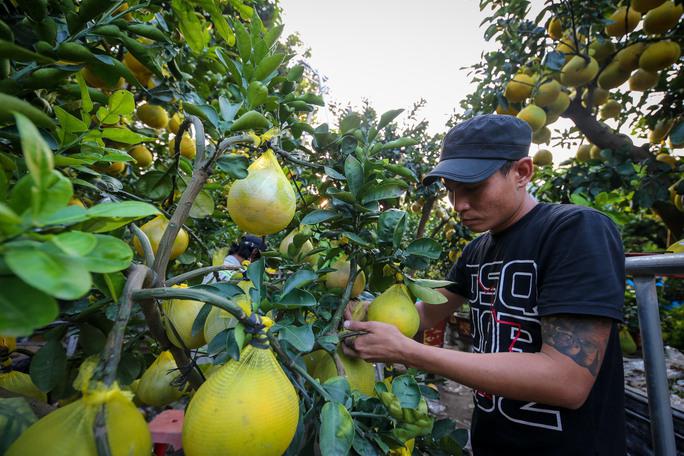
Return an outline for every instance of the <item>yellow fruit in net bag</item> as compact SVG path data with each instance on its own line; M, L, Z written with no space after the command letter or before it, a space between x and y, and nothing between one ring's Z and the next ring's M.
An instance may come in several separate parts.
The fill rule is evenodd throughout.
M143 374L137 387L136 391L136 395L142 403L153 406L163 406L171 403L179 399L184 393L171 383L179 377L180 373L174 358L169 350L162 352Z
M32 381L29 375L25 373L16 371L11 371L6 373L0 373L0 388L24 396L36 399L43 402L47 401L46 393L42 392Z
M299 400L294 388L280 366L270 348L263 349L249 345L243 350L239 361L231 360L210 376L195 394L186 411L182 436L183 450L187 456L225 455L258 456L281 456L288 447L296 431L299 415Z
M247 177L237 181L231 186L227 200L227 208L231 217L241 230L257 235L266 235L275 233L287 227L294 216L296 204L296 197L293 189L282 170L272 150L270 148L249 166Z
M205 344L203 332L199 331L193 335L192 330L193 325L196 318L204 304L200 301L179 299L171 299L162 302L162 307L164 314L164 324L167 336L172 343L180 348L197 348ZM176 336L176 331L182 340L182 344ZM180 288L185 288L187 285L181 285Z
M81 364L79 368L77 376L72 383L73 388L77 391L84 392L88 389L90 381L99 361L99 356L95 355L91 355L84 360Z
M28 428L10 447L5 456L98 456L94 435L94 421L99 410L104 406L105 420L108 441L112 456L146 456L151 454L152 448L151 436L144 418L126 393L115 386L108 388L102 387L86 393L82 398L48 414Z

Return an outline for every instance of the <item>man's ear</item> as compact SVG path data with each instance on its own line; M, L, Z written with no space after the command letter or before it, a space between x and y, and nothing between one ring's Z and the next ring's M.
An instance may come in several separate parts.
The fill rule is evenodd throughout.
M534 172L534 167L533 162L531 157L526 157L521 159L516 162L515 171L515 175L517 183L522 187L526 187L526 186L531 180L533 176Z

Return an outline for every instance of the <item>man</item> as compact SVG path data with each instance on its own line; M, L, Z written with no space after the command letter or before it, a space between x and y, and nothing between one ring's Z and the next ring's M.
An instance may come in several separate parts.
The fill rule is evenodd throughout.
M262 238L252 235L245 235L240 239L239 243L233 243L230 248L228 254L224 259L223 266L232 266L234 269L219 271L212 273L206 275L203 280L203 284L213 283L219 281L227 281L235 274L242 265L245 260L254 261L258 260L261 256L261 252L266 249L266 245Z
M621 240L614 224L602 214L586 207L539 203L526 191L534 170L528 154L532 132L526 123L512 116L484 115L469 120L451 129L445 137L438 166L423 179L426 184L442 178L450 201L466 227L483 234L469 244L446 278L454 284L440 291L449 299L445 305L417 304L423 329L434 326L466 302L470 305L474 337L473 354L422 345L402 335L395 327L383 323L346 321L345 328L369 332L350 342L344 351L370 361L398 362L446 377L473 388L475 405L471 431L471 443L475 456L515 454L540 455L625 455L623 367L616 323L621 322L624 293L624 261Z

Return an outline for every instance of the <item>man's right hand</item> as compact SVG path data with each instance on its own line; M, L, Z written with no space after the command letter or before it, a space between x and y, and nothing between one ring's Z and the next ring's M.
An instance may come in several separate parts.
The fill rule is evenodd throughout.
M344 312L344 319L349 320L364 321L366 317L368 307L372 301L366 301L350 300L347 305Z

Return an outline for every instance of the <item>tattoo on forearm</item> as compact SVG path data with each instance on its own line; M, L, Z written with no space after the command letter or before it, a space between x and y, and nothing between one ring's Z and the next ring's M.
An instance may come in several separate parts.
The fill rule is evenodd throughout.
M542 328L543 342L574 360L577 364L588 369L592 376L596 377L600 368L602 361L601 357L607 343L607 339L610 333L610 321L592 317L559 316L542 318Z

